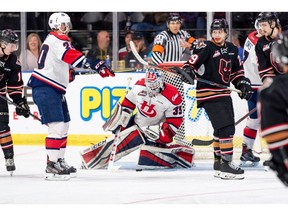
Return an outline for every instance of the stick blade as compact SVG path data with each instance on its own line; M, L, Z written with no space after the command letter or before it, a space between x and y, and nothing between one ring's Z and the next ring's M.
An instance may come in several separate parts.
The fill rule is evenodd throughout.
M193 139L191 143L194 145L204 146L208 146L212 144L213 143L213 139L209 140L203 140L197 139Z

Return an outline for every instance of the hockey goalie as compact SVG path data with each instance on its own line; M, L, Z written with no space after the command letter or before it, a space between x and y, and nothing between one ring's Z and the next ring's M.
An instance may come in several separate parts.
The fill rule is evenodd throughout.
M107 120L103 126L104 131L110 131L117 134L119 130L115 157L115 161L140 148L140 153L137 166L146 169L173 168L190 168L193 164L194 149L191 147L173 143L173 138L181 124L183 119L182 100L182 96L175 87L163 81L163 76L161 71L150 68L146 70L145 77L137 81L131 91L125 97L122 103L117 103L116 107L111 117ZM81 152L83 167L87 169L94 169L105 168L108 164L110 155L114 141L114 136L110 136L109 138L90 147ZM134 110L136 110L136 114L133 115Z

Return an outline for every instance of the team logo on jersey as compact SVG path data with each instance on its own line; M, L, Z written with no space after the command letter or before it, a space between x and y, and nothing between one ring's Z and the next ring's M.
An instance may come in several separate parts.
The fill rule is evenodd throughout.
M197 42L196 49L201 49L207 46L203 41L198 43Z
M172 97L172 100L173 102L178 98L179 94L178 93Z
M5 63L5 62L0 61L0 67L4 67Z
M140 96L146 96L147 95L147 91L142 90L143 91L141 91L137 94Z
M263 46L263 52L269 49L270 49L270 48L269 44L267 44Z
M231 70L231 60L227 61L224 59L220 59L219 67L219 71L218 71L221 76L223 82L228 83L230 78Z
M228 53L228 47L224 48L221 48L220 50L222 55L223 54Z
M138 107L139 112L144 116L151 117L149 118L155 117L157 113L155 109L154 110L155 106L154 104L148 104L148 102L147 101L143 101L143 102L140 107Z
M213 58L220 56L220 54L219 50L216 50L213 56Z

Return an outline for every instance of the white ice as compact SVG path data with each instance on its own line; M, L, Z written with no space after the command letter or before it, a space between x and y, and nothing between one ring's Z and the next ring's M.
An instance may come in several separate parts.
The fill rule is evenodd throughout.
M14 146L16 169L12 177L6 170L4 164L4 158L0 157L0 204L71 204L97 204L97 209L101 209L98 205L108 204L129 206L130 210L139 205L146 210L146 206L166 206L165 209L171 208L171 206L184 208L195 209L204 204L203 210L207 210L205 206L227 204L239 204L244 205L249 204L260 205L259 209L267 209L265 213L269 212L271 204L279 204L287 209L288 199L288 188L283 185L277 178L274 172L270 170L266 172L262 165L256 168L245 168L245 180L222 180L213 177L212 160L195 160L196 167L189 169L166 170L150 171L144 170L140 172L135 171L137 160L138 152L133 153L116 162L116 165L121 165L120 169L116 172L110 172L105 169L101 170L85 170L81 169L81 162L79 151L86 147L67 147L66 154L66 159L68 163L78 168L78 177L65 182L55 181L44 181L46 161L46 154L44 146ZM142 211L137 208L138 213L133 215L140 215ZM174 208L165 214L166 215L173 212ZM108 211L110 205L104 205ZM3 206L7 208L7 205L0 205L0 210ZM226 208L233 205L225 205ZM236 205L235 213L238 211ZM46 212L44 208L42 215ZM125 215L129 215L127 210ZM92 215L100 215L96 213Z

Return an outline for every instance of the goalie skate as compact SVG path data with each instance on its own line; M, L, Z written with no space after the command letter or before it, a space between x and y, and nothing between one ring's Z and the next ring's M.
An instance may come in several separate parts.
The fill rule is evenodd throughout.
M49 161L48 163L47 161L46 173L45 180L52 181L65 181L70 180L70 174L68 170L67 169L63 169L59 163L59 162L54 163L56 162Z
M239 167L238 167L231 162L223 162L225 161L221 162L220 171L221 171L220 176L221 179L230 180L240 180L244 179L244 170L243 170Z
M16 167L15 166L14 159L12 158L8 158L10 159L6 159L5 163L6 169L10 174L12 177L14 170L15 172Z
M242 153L242 154L240 158L240 162L239 166L242 167L254 167L258 166L260 159L260 158L254 155L253 154L252 150L251 149L247 149L247 151Z

